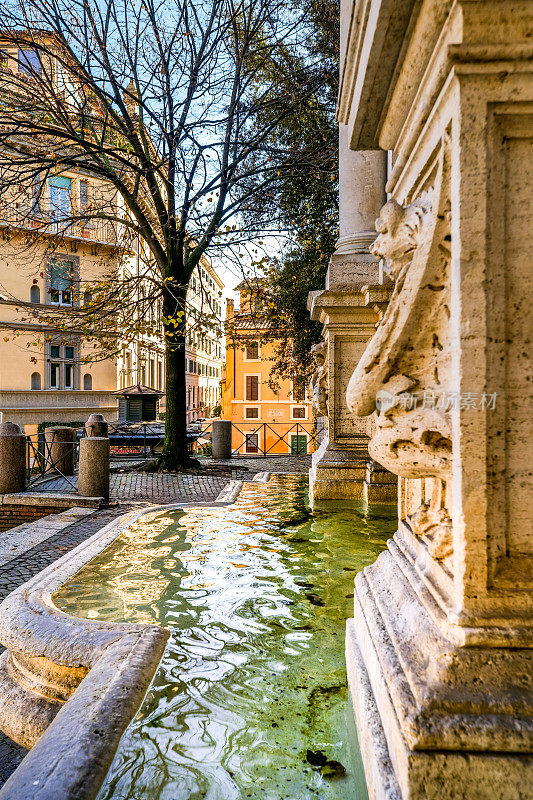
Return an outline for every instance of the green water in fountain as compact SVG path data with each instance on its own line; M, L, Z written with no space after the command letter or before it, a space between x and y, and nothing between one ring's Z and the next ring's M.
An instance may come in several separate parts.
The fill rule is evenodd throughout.
M165 654L139 712L125 733L97 800L363 800L367 798L346 681L344 654L345 619L353 614L353 582L356 572L374 561L395 529L395 509L384 507L366 511L355 504L310 513L306 504L307 480L298 476L279 476L267 483L246 483L235 505L219 508L196 508L145 515L64 586L53 600L62 610L89 619L157 623L171 630Z

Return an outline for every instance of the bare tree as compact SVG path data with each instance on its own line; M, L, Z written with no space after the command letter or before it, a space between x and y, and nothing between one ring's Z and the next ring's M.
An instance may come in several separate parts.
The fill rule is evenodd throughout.
M0 29L2 56L0 118L0 201L4 216L13 205L13 193L23 193L30 218L34 219L51 177L70 169L87 169L111 188L109 192L82 205L40 215L37 235L48 238L51 249L72 230L90 224L107 226L107 238L115 238L117 263L128 251L132 237L140 239L144 263L142 277L150 286L146 303L161 303L166 355L166 431L162 463L167 469L187 466L185 369L186 293L191 274L204 255L241 259L244 245L262 228L263 234L276 229L275 218L244 223L243 211L274 195L287 170L305 170L313 158L312 147L303 155L288 141L275 141L280 121L292 116L294 125L325 74L320 60L307 58L305 8L281 0L105 0L1 0ZM134 285L138 277L113 270L107 280L94 287L90 303L80 304L68 323L110 348L118 325L117 309L126 321L137 294Z

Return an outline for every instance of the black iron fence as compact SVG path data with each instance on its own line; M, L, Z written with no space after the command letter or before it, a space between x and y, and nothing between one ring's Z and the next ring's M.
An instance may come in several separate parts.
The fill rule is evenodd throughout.
M256 425L232 423L232 456L306 455L314 452L319 443L316 427L313 423L260 423ZM35 485L61 476L72 488L76 488L74 476L78 465L80 439L87 435L85 427L73 428L70 438L65 439L65 428L58 427L58 431L52 428L26 437L27 457L27 486ZM164 439L164 422L131 424L111 423L109 427L110 453L112 461L155 457L162 450ZM190 453L200 456L211 456L213 421L190 425L187 436Z
M34 486L44 481L48 481L52 478L63 477L74 490L76 486L74 477L77 467L79 456L79 439L86 433L83 429L73 429L70 441L65 439L60 430L51 429L39 432L38 434L26 436L26 474L28 486Z
M232 456L242 456L302 455L306 455L315 451L319 444L315 423L296 423L259 423L255 425L248 423L232 423ZM195 437L190 446L191 452L197 455L211 455L213 420L209 422L191 426L191 430L196 429L194 433Z

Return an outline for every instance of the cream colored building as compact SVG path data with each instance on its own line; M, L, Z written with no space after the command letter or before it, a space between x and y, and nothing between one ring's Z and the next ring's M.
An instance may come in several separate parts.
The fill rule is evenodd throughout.
M220 384L225 356L224 317L225 315L224 282L206 258L194 272L190 282L187 296L188 310L188 327L186 352L187 414L187 422L210 417L216 407L221 405L221 389Z
M221 402L220 382L225 355L223 329L224 301L223 297L224 283L206 257L190 279L187 298L186 373L187 423L210 416L213 411ZM157 323L161 315L160 301L152 304L148 310L152 332L139 335L125 345L118 359L118 385L120 389L140 384L165 393L165 358L162 326ZM140 274L140 260L137 253L130 259L125 267L134 274ZM159 403L160 414L164 414L165 403L164 396ZM140 302L139 306L142 310L144 303Z
M81 168L47 176L44 182L36 181L31 185L14 181L0 208L0 420L17 422L30 434L42 423L84 422L91 412L102 412L110 422L118 418L118 402L115 391L137 383L165 392L165 362L160 300L146 301L155 286L141 276L149 275L150 261L142 242L135 238L127 240L124 227L106 221L83 219L84 210L98 205L118 216L126 213L112 187ZM210 414L219 403L223 358L223 282L205 258L193 276L188 296L187 383L188 422ZM114 340L111 357L84 363L84 358L94 354L93 344L85 342L80 332L63 333L63 327L45 319L48 313L61 316L89 301L93 282L114 278L135 277L134 301L121 310L141 323L142 332L128 333L128 319L118 326L124 330L122 348ZM0 91L7 94L24 86L26 63L40 71L43 67L32 48L17 51L6 45L0 49ZM46 67L53 80L61 80L60 68L52 62ZM159 410L164 411L164 397Z
M116 387L116 364L113 359L84 364L80 361L88 351L81 337L60 332L41 322L46 310L68 313L72 305L84 303L84 287L99 279L113 267L111 259L116 247L116 235L112 227L104 222L74 229L48 254L48 236L53 237L54 233L40 234L39 244L29 247L29 241L39 227L42 216L48 214L58 190L66 195L64 202L78 202L89 193L100 191L101 184L90 173L80 170L49 178L48 196L41 199L40 208L29 214L27 208L16 207L0 209L0 408L1 420L17 422L29 433L34 433L39 422L84 422L91 412L99 411L111 420L117 417L117 402L112 393Z

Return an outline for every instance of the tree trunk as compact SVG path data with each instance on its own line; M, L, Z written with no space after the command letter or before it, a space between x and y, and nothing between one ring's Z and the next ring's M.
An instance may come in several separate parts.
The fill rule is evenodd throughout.
M165 437L163 450L159 465L161 469L180 470L197 464L188 452L186 432L187 423L186 418L186 360L185 356L186 334L185 302L186 291L180 290L183 310L183 315L180 319L176 319L176 289L171 296L163 295L163 315L166 320L173 319L177 321L177 325L168 322L164 323L166 350L166 392Z

